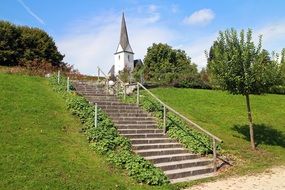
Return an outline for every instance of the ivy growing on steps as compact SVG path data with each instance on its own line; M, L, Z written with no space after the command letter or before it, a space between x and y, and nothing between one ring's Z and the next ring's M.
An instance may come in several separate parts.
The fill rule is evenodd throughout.
M98 109L98 125L95 129L94 124L94 107L81 96L78 96L74 91L66 92L66 79L61 77L60 84L57 84L57 79L55 75L50 78L50 83L55 91L59 93L63 96L66 101L67 107L73 114L79 117L83 125L82 131L85 133L92 149L101 154L106 156L109 161L119 167L128 171L128 175L134 178L137 182L141 183L145 183L151 185L160 185L164 184L169 183L169 181L162 171L154 167L155 166L140 156L135 154L131 150L131 146L130 142L126 137L120 136L115 126L107 116L102 110Z
M167 113L167 122L166 126L167 130L167 133L169 137L174 139L181 143L188 149L193 153L197 153L202 155L211 154L212 152L212 139L205 135L200 133L193 129L189 127L189 125L177 116L171 113ZM160 128L163 128L163 106L157 101L153 98L149 96L142 90L140 97L140 106L146 111L156 118ZM129 103L136 103L136 95L131 95L126 97L125 101ZM221 146L217 144L217 149L220 150Z

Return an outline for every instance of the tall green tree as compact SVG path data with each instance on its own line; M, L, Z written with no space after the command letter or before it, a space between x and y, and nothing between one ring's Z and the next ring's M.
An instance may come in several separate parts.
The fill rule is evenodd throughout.
M252 40L252 31L249 29L246 34L243 29L239 34L235 29L231 29L219 33L219 36L215 42L211 49L211 54L208 60L208 67L221 87L233 94L241 94L245 97L247 109L249 125L251 146L253 150L255 147L253 121L250 100L250 94L260 94L266 92L271 86L275 85L279 82L276 73L278 73L278 65L274 62L270 60L268 52L262 49L262 40L261 35L256 46Z
M55 43L51 36L50 36L44 31L40 29L24 26L17 26L8 22L0 20L0 65L10 66L19 65L19 64L24 65L26 61L31 61L38 60L38 62L47 62L52 64L52 66L61 67L66 67L66 64L62 62L64 56L59 52Z
M196 65L192 63L190 58L183 50L177 49L173 49L170 45L160 43L155 45L155 42L152 46L147 49L147 53L144 59L144 64L143 68L144 72L144 76L146 80L156 81L162 83L167 84L171 84L176 81L180 80L181 78L185 78L185 76L197 75L198 74Z

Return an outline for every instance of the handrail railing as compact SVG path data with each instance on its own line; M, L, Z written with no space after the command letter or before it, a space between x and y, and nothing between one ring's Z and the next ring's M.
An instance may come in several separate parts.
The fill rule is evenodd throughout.
M137 82L137 104L139 107L140 97L140 87L142 88L154 98L163 106L163 118L164 132L166 132L166 118L167 110L171 111L172 112L177 115L192 126L194 126L194 127L207 135L212 138L213 159L214 167L214 171L218 170L217 169L217 167L216 162L217 158L216 141L220 143L222 142L222 140L208 131L204 129L197 124L192 121L181 114L180 113L169 106L162 101L156 96L152 93L145 87L141 84L142 83Z
M98 80L100 76L100 72L106 77L104 78L108 78L108 77L99 66L97 66L98 76Z
M105 76L105 80L107 93L109 93L109 81L108 77L102 70L99 66L97 66L98 76L97 75L98 78L97 79L99 82L100 72Z
M142 83L137 82L137 85L141 87L160 103L164 106L170 111L171 111L189 123L194 126L198 129L203 132L209 136L213 138L219 142L222 142L222 140L201 127L197 124L192 121L181 114L166 104L162 101L156 96L152 93L145 87L141 84ZM139 104L138 101L137 104Z

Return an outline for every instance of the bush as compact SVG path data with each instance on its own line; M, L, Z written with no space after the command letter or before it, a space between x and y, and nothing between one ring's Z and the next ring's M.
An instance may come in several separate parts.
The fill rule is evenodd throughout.
M285 94L285 86L274 86L269 89L269 93L276 94Z
M66 99L67 107L74 115L78 116L83 124L83 130L86 135L92 149L101 154L107 156L107 160L119 167L127 170L129 176L133 177L137 182L145 183L151 185L161 185L169 182L167 178L163 172L153 166L150 162L145 160L138 155L134 154L131 150L131 146L130 141L126 138L119 135L115 126L103 111L99 109L98 112L98 125L95 129L94 124L94 110L93 106L88 103L83 97L77 95L73 92L66 92L66 80L62 78L60 83L58 86L56 77L52 76L50 80L52 86L54 90L58 92Z

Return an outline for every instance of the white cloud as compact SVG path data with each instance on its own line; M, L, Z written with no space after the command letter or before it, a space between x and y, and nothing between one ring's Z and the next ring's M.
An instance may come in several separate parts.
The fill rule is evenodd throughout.
M75 22L73 26L70 26L69 32L65 37L56 40L60 51L65 55L65 61L71 64L83 74L89 74L93 75L96 74L96 69L98 65L104 72L108 72L111 67L114 63L114 59L113 55L117 47L119 41L120 29L121 15L117 14L110 14L108 15L104 15L89 19ZM138 18L125 15L126 19L130 43L135 54L135 59L139 58L143 59L148 47L153 43L163 42L166 43L170 42L173 37L173 32L166 28L155 26L151 24L153 22L152 17Z
M150 13L154 13L157 12L158 7L156 5L152 4L148 6L148 10Z
M44 19L42 19L35 13L25 4L23 0L18 0L18 1L24 8L27 12L39 22L44 25L46 23L42 20Z
M263 44L265 48L270 50L271 51L279 51L283 48L285 47L285 21L280 21L278 22L274 22L261 27L256 29L257 30L253 30L253 33L257 35L262 35Z
M214 40L217 38L218 34L219 33L213 33L207 36L202 36L197 39L193 42L188 44L183 44L178 47L180 48L186 51L186 52L191 58L191 62L197 64L199 69L206 67L207 63L207 60L205 54L205 50L209 51L209 50L212 45Z
M195 12L189 16L184 18L183 23L191 25L205 25L212 21L214 19L215 15L215 13L210 9L202 9L200 10Z
M177 4L172 4L171 7L171 11L172 13L176 13L180 10L179 9Z

